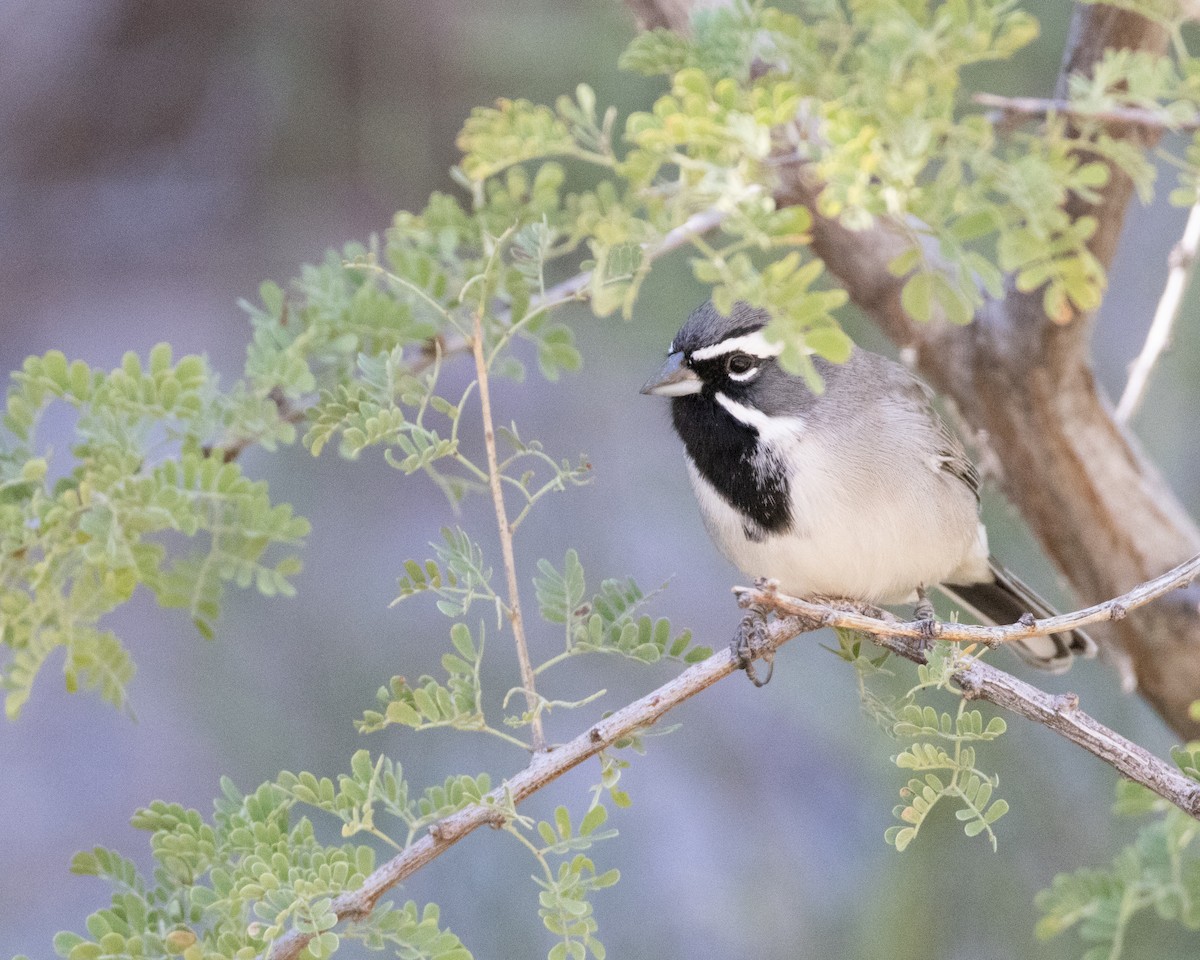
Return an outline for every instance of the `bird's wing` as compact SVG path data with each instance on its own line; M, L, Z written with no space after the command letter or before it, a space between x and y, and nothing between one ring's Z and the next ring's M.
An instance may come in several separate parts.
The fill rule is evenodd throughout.
M908 377L907 391L911 399L922 406L936 425L938 467L963 482L979 501L980 493L980 478L979 473L956 434L952 431L933 405L934 392L927 384L906 368L902 368Z

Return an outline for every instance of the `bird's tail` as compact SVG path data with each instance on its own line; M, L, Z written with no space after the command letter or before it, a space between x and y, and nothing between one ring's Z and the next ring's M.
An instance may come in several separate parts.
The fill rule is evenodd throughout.
M1015 623L1027 612L1040 620L1055 615L1055 611L1035 592L1002 566L993 558L989 558L989 565L994 578L992 582L963 585L947 584L941 586L941 590L984 623L1001 625ZM1096 644L1085 632L1075 631L1030 638L1005 644L1030 665L1055 673L1061 673L1069 668L1074 656L1093 657L1097 650Z

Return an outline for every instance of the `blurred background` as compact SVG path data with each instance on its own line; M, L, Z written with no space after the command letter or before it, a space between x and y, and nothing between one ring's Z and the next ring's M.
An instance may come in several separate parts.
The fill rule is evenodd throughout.
M449 190L455 133L472 106L503 96L548 100L584 81L625 112L647 106L660 86L614 68L634 25L615 0L355 0L0 0L0 368L16 369L25 355L56 347L103 368L166 339L178 354L203 351L230 382L239 376L249 326L236 304L267 278L285 282L327 249L384 230L396 208L420 208L431 189ZM999 853L939 815L902 856L882 841L904 777L887 760L898 749L861 714L852 670L806 638L787 646L766 689L735 676L670 716L682 729L651 740L623 777L634 806L609 820L621 837L592 851L599 868L620 867L623 882L594 898L602 938L613 957L892 958L896 960L1021 960L1082 954L1078 941L1035 942L1033 896L1060 870L1106 863L1134 828L1109 816L1114 773L1045 730L1011 718L1010 735L985 754L1014 810L999 825ZM396 758L418 789L458 772L510 774L524 763L517 753L465 737L392 732L359 738L351 726L389 675L437 672L449 625L420 598L389 610L402 560L425 557L451 513L432 486L404 478L371 454L355 465L297 450L247 453L243 466L314 522L296 600L230 594L215 641L202 641L185 617L138 598L111 623L137 660L132 721L91 696L67 696L52 662L19 721L0 725L0 955L52 956L51 937L109 901L106 884L67 872L73 852L104 844L149 867L148 838L127 825L134 809L158 797L210 812L221 773L247 791L286 768L336 777L359 746ZM671 580L650 611L696 628L700 642L724 644L739 619L726 588L739 577L706 542L664 405L637 395L685 314L705 297L679 258L657 267L632 325L575 314L586 368L558 385L498 386L498 412L561 456L589 455L595 482L546 502L517 539L525 585L539 558L577 547L593 588L602 577L633 574L646 589ZM551 941L537 919L532 860L506 836L486 831L465 840L394 896L441 903L443 920L482 957L543 956ZM1115 396L1148 324L1184 214L1162 205L1133 210L1096 339L1098 375ZM1193 295L1136 429L1191 511L1200 509L1194 434L1200 349ZM1087 710L1162 755L1174 738L1137 698L1121 695L1111 667L1086 662L1066 678L1037 678L1050 689L1078 691ZM1070 4L1034 4L1044 35L1016 64L978 73L979 86L1002 93L1044 94L1053 88ZM567 665L544 692L568 700L607 687L603 708L614 708L670 678L675 665L645 669L607 658ZM996 553L1047 593L1069 603L1015 513L993 494L985 505ZM1180 928L1139 920L1127 956L1162 960L1196 956ZM561 801L581 813L599 768L592 763L532 800L526 812L544 817ZM490 513L480 500L459 519L496 558ZM550 736L567 740L597 714L598 706L550 717ZM494 644L491 682L503 690L517 682L503 640ZM557 628L535 629L532 644L545 656L560 642ZM881 347L876 333L848 315L847 324L860 342Z

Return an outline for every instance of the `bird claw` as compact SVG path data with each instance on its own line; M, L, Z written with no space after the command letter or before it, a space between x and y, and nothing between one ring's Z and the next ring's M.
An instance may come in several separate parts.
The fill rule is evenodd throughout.
M936 618L936 612L922 585L916 589L918 601L915 608L915 615L916 621L921 631L921 635L913 640L913 645L919 653L926 653L931 648L938 635L938 622Z
M765 611L752 606L740 623L737 633L731 642L731 650L738 668L744 670L747 676L756 687L765 686L771 679L774 667L773 651L758 654L768 639ZM766 676L760 678L754 666L755 656L760 656L768 665Z

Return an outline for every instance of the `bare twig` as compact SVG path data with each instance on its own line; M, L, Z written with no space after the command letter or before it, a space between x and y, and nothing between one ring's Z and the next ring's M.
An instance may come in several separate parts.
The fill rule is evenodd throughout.
M736 655L728 646L647 695L606 717L572 740L534 755L529 765L478 802L432 825L430 832L374 871L358 890L340 895L331 906L340 921L363 920L385 893L477 828L502 823L506 810L627 735L651 726L669 711L740 668ZM1142 784L1200 820L1200 784L1078 709L1078 699L1072 695L1054 696L975 658L966 658L952 677L966 698L983 699L1048 727L1114 767L1123 776ZM754 659L770 659L785 642L825 626L839 626L870 633L879 645L918 663L926 659L918 638L928 638L928 624L902 623L889 615L860 604L806 602L766 589L737 588L740 603L758 602L780 614L753 643L749 652ZM937 634L946 639L1000 642L1048 634L1120 616L1189 581L1200 569L1199 556L1107 603L1066 615L1009 627L975 628L946 623L936 623ZM272 945L268 960L294 960L314 935L293 930Z
M1113 107L1103 110L1088 110L1068 100L1030 97L1012 97L983 92L972 94L972 101L979 105L996 109L1010 116L1036 117L1054 114L1078 120L1090 120L1108 124L1131 125L1156 129L1183 130L1194 130L1200 128L1200 117L1177 119L1162 111L1136 107Z
M1142 350L1131 366L1128 380L1114 414L1118 422L1126 423L1136 414L1144 397L1150 375L1161 356L1169 345L1173 327L1178 317L1183 299L1194 269L1200 244L1200 202L1191 208L1182 237L1172 250L1169 259L1170 270Z
M1079 709L1079 697L1073 694L1052 695L992 665L971 657L964 657L962 664L954 669L951 679L967 699L982 699L1045 726L1098 757L1128 779L1143 785L1200 821L1200 783L1187 777L1179 769L1114 731ZM889 633L872 633L875 643L914 662L924 662L925 654L911 641ZM883 623L877 622L874 630L879 630Z

